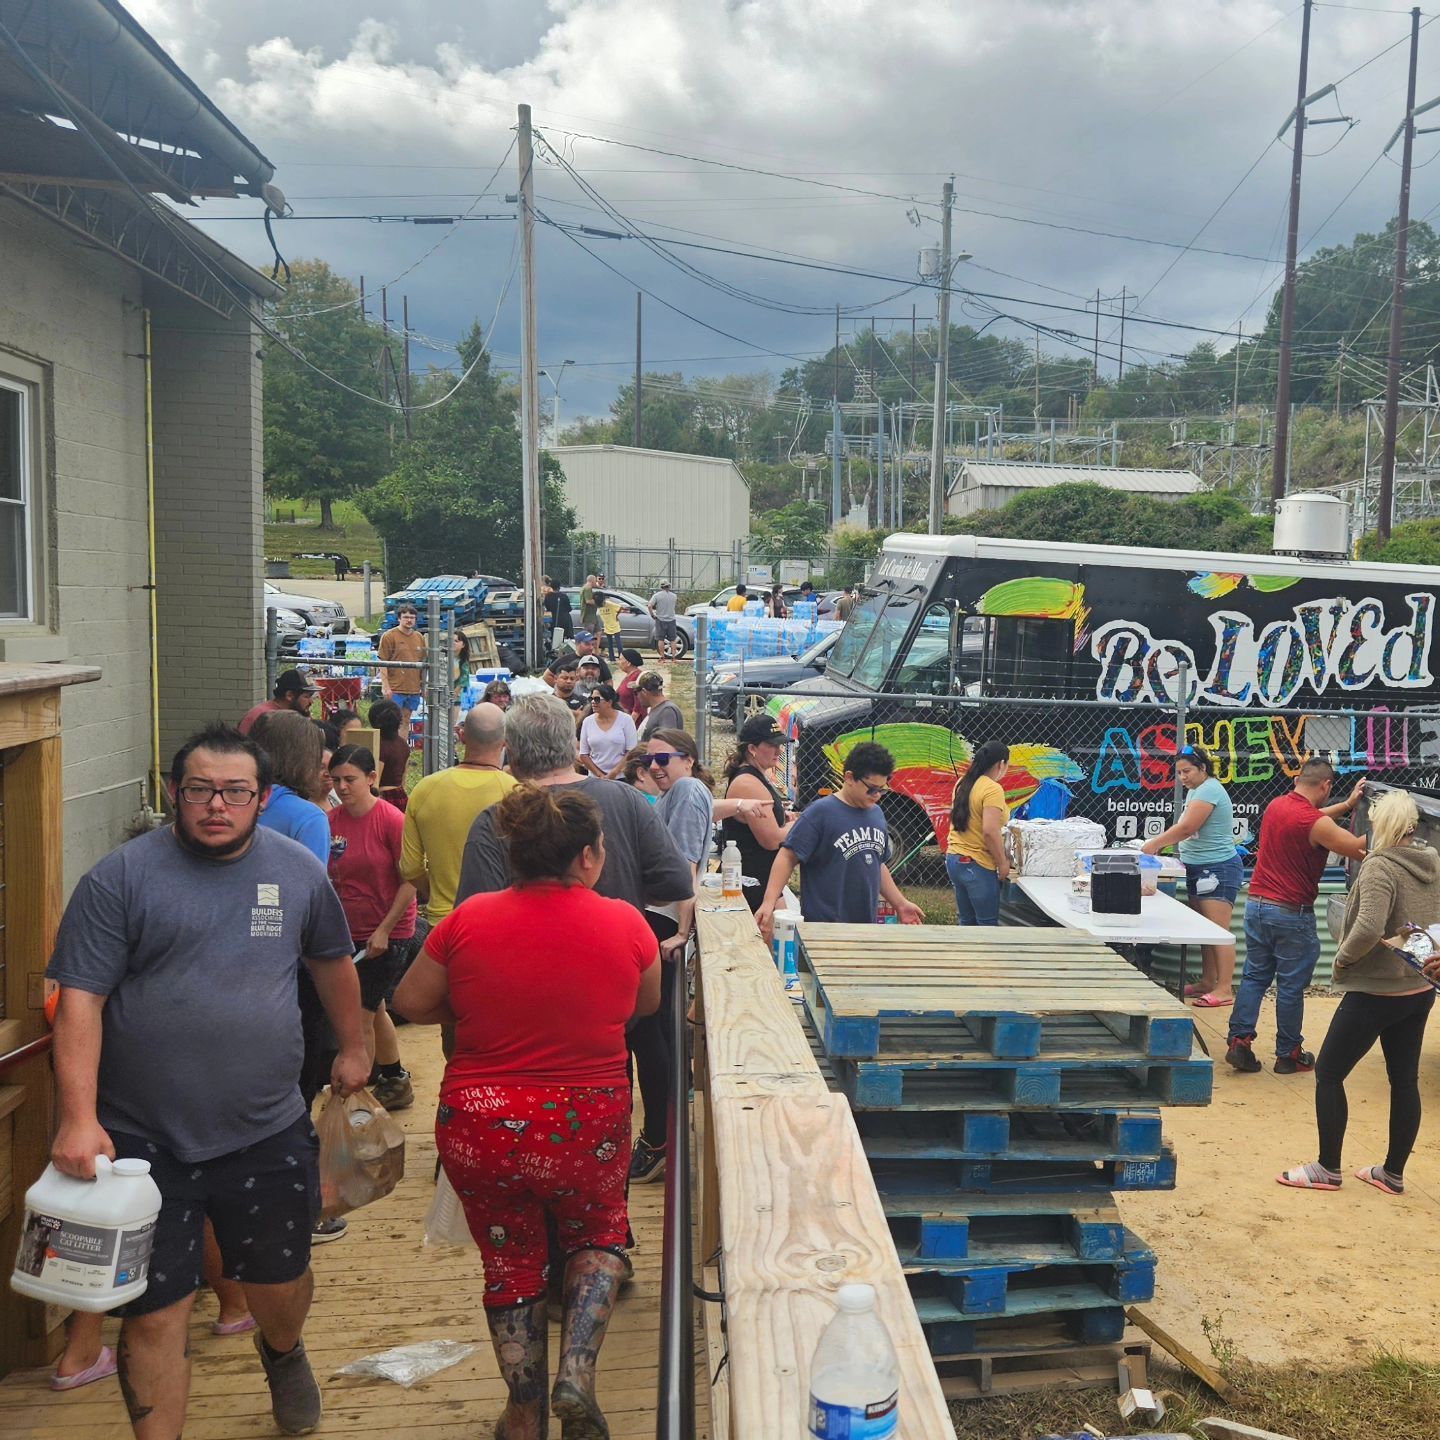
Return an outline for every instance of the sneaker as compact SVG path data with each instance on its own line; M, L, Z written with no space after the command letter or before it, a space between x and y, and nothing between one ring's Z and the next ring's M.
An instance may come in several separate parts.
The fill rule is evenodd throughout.
M629 1173L631 1183L643 1184L659 1179L664 1175L666 1156L664 1147L652 1147L642 1137L635 1141Z
M302 1339L292 1350L282 1355L271 1356L258 1330L255 1341L271 1393L273 1417L279 1430L285 1435L302 1435L315 1430L319 1424L322 1412L321 1393L308 1360Z
M1286 1075L1312 1071L1315 1065L1315 1055L1297 1046L1289 1054L1277 1057L1273 1067L1276 1074Z
M370 1089L374 1099L386 1110L392 1112L402 1110L413 1105L415 1097L410 1072L402 1070L398 1076L381 1076Z
M340 1239L347 1233L348 1223L343 1216L318 1221L312 1229L311 1239L312 1245L328 1243Z
M1254 1073L1262 1070L1263 1066L1253 1053L1252 1041L1243 1039L1231 1039L1226 1054L1226 1061L1240 1073Z

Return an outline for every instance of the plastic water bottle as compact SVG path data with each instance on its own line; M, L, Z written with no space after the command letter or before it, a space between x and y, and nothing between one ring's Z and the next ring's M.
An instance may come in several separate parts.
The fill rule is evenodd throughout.
M797 953L798 940L796 928L802 917L795 912L788 910L775 910L773 918L774 953L777 967L781 974L787 990L795 988L798 984Z
M721 859L722 893L724 897L738 899L742 897L742 886L741 873L742 861L737 843L733 839L726 842Z
M11 1285L19 1294L89 1312L107 1312L144 1294L162 1198L146 1160L96 1158L96 1179L90 1182L62 1174L52 1163L26 1192L24 1220Z
M847 1284L837 1292L838 1310L820 1337L811 1365L809 1434L819 1440L885 1440L896 1433L898 1422L898 1362L888 1332L874 1311L875 1291L869 1284Z

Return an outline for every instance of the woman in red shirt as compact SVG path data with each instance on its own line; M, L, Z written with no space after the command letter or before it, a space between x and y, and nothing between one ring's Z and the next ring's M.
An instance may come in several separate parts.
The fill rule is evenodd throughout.
M375 792L378 777L375 759L367 747L343 744L332 755L329 774L341 804L328 815L331 838L328 873L343 907L356 950L356 968L361 990L362 1009L375 1064L370 1083L377 1099L386 1109L401 1110L414 1102L410 1077L401 1064L396 1033L385 1006L385 996L393 986L406 959L416 924L416 887L399 875L404 817L398 808L382 803Z
M634 1018L655 1013L661 996L657 941L636 908L592 893L605 862L599 807L584 794L521 785L496 807L497 829L507 846L514 883L508 891L472 896L436 926L396 992L395 1005L414 1023L453 1023L456 1043L442 1082L436 1130L437 1149L482 1254L486 1276L484 1306L509 1402L494 1431L499 1440L530 1440L547 1435L547 1215L553 1222L566 1260L561 1354L550 1404L569 1440L597 1440L610 1434L595 1399L595 1364L622 1276L628 1224L625 1187L631 1152L631 1098L626 1076L625 1026Z

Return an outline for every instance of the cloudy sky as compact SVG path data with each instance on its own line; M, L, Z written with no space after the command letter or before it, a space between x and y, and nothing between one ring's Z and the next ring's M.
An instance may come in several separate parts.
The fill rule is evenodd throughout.
M954 315L1017 335L1033 320L1090 338L1084 298L1129 291L1143 315L1222 329L1259 325L1280 272L1291 153L1274 135L1295 100L1301 6L1254 0L625 0L128 0L133 13L272 160L295 215L276 229L288 258L320 257L373 290L416 263L446 230L323 216L512 215L515 105L530 103L538 130L581 181L541 147L536 207L560 226L642 230L669 247L539 229L537 267L542 362L574 361L561 389L565 417L603 411L633 360L634 291L646 289L645 364L708 376L784 366L829 348L837 302L848 308L844 328L908 326L912 305L933 316L934 290L914 286L918 248L937 243L941 184L956 175L955 244L973 253L956 283L1008 299L965 303ZM1315 5L1308 89L1348 77L1311 115L1353 117L1308 135L1301 237L1306 251L1381 226L1395 209L1399 169L1380 152L1403 114L1409 11L1381 0ZM511 268L514 223L505 218L464 222L394 288L409 295L412 328L443 343L494 315ZM199 223L256 264L270 260L254 202L208 202ZM1132 354L1151 359L1185 349L1203 335L1131 322L1125 335ZM518 281L499 310L492 347L502 366L516 363ZM1421 36L1418 99L1440 95L1440 30ZM1439 171L1416 170L1413 214L1440 209ZM755 251L868 274L848 275L756 258ZM1102 327L1102 370L1113 369L1115 324ZM1440 135L1418 141L1417 164L1440 150ZM454 363L441 348L416 356Z

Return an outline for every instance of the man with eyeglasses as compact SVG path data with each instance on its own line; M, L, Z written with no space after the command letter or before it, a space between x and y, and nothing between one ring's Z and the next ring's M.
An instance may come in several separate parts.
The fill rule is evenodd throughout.
M330 1077L336 1094L348 1095L362 1088L370 1072L349 930L323 865L299 843L257 825L272 782L269 759L259 747L229 727L214 726L191 738L174 757L169 788L176 821L122 845L83 876L66 909L46 975L62 987L53 1041L60 1117L51 1157L62 1174L93 1180L97 1156L146 1161L163 1197L145 1294L124 1308L117 1355L120 1384L137 1437L174 1437L184 1430L190 1367L187 1329L201 1277L204 1222L211 1221L228 1277L243 1283L278 1427L286 1434L306 1433L321 1419L321 1397L300 1336L315 1288L309 1266L311 1230L320 1208L316 1138L299 1090L303 1046L295 976L305 964L341 1046Z
M871 741L855 745L847 756L840 790L807 806L780 845L756 920L767 941L773 940L773 913L796 866L802 867L801 906L806 920L836 923L876 923L880 898L894 907L902 924L923 924L923 911L903 896L887 867L893 850L880 800L888 790L895 759L885 747Z

